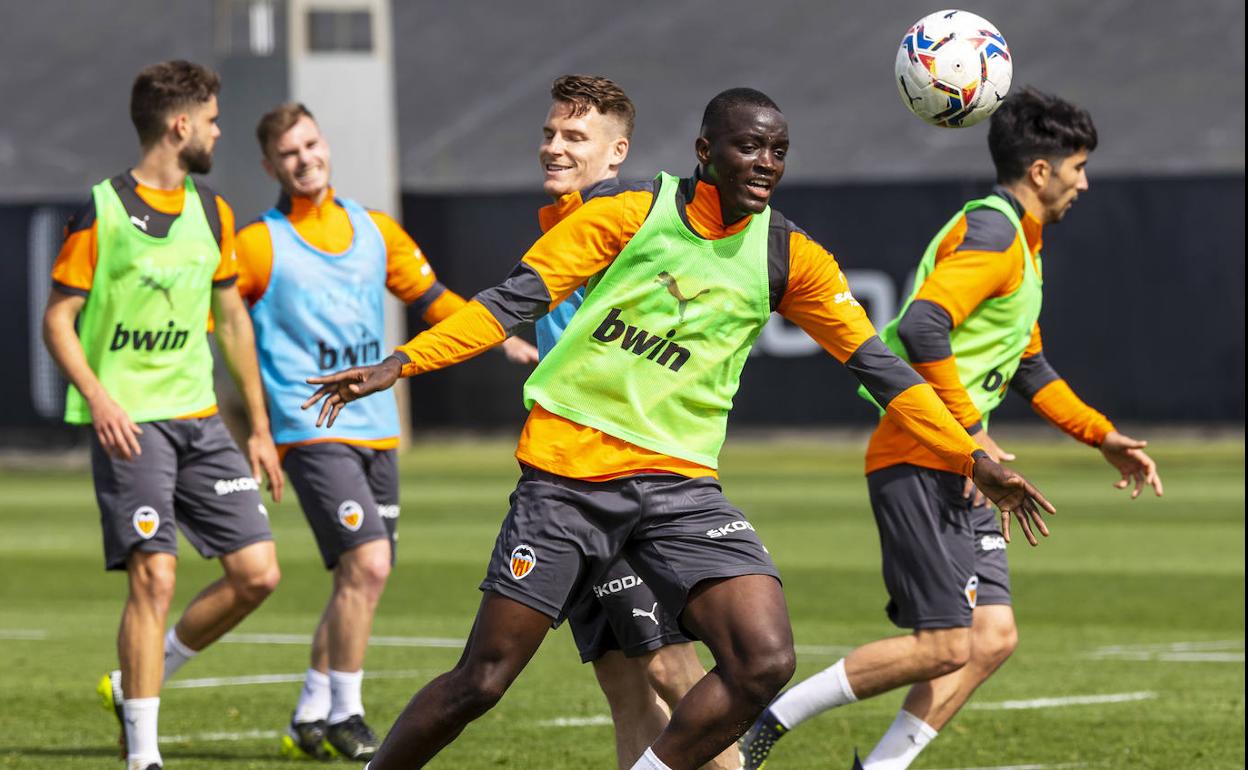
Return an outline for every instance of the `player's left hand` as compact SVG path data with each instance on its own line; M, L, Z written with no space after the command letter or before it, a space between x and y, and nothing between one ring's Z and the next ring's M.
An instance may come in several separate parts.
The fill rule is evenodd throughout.
M272 437L268 430L260 433L253 432L248 440L248 455L250 460L252 476L259 484L262 470L267 480L267 487L274 502L280 502L284 483L279 457Z
M1008 462L1016 459L1015 455L1002 449L983 428L970 436L989 456L996 463ZM963 498L971 500L973 508L986 505L987 500L981 491L976 488L972 480L968 477L965 482L963 492Z
M347 403L393 386L401 374L402 364L398 358L391 356L376 365L351 368L327 375L308 378L307 383L322 386L302 404L302 409L308 409L324 397L324 401L315 425L332 427L338 414Z
M537 348L528 342L518 337L508 337L500 346L508 361L520 365L531 365L538 362L539 357Z
M1102 442L1100 449L1106 460L1121 473L1121 479L1113 484L1116 489L1126 489L1133 480L1135 484L1131 494L1131 499L1137 498L1145 485L1151 486L1158 497L1163 496L1163 486L1154 461L1142 450L1147 446L1147 441L1133 439L1116 431L1111 431Z
M1051 514L1057 513L1055 507L1029 482L1019 474L996 463L984 451L980 450L975 453L976 460L972 472L972 481L1001 511L1003 535L1007 543L1011 540L1010 521L1011 514L1017 519L1030 545L1036 546L1038 541L1032 530L1033 525L1042 536L1048 537L1049 532L1041 514L1041 509Z

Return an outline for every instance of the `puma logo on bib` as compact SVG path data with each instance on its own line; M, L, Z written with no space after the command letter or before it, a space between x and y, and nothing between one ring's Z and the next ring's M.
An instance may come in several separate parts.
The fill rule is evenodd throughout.
M341 525L350 531L354 532L359 530L363 523L364 517L364 512L360 504L353 500L345 500L338 508L337 514Z
M160 518L155 509L149 506L144 506L139 508L133 513L132 520L134 528L139 536L145 540L150 540L156 533L160 524Z

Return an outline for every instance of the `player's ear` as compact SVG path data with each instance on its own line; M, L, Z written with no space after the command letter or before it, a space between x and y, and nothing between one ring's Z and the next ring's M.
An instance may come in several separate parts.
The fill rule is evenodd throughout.
M1040 189L1044 188L1050 180L1053 170L1051 163L1047 159L1039 158L1032 162L1028 169L1027 174L1029 181L1036 187Z
M625 161L630 147L630 140L626 137L620 137L612 144L611 161L611 166L619 166Z
M171 115L167 123L169 132L173 135L175 142L180 143L191 136L192 131L191 118L188 112L179 112Z
M262 155L261 162L262 167L267 175L271 178L276 180L277 178L276 170L274 166L266 154L266 155Z
M706 166L710 166L710 144L708 139L704 136L699 136L695 141L695 153L698 160L701 165Z

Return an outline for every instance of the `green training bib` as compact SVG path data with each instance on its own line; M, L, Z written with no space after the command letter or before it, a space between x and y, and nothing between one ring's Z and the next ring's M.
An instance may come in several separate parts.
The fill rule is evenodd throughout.
M655 203L639 231L594 284L559 341L531 375L523 391L527 409L537 402L550 412L647 449L714 468L725 437L727 418L749 350L770 315L767 264L767 238L771 208L755 215L742 231L717 241L701 238L682 220L677 201L678 179L662 172Z
M1009 381L1016 372L1040 313L1042 301L1042 279L1039 272L1040 256L1031 254L1019 218L1010 203L995 194L967 203L961 211L948 221L930 242L916 272L912 291L897 316L880 332L881 339L897 354L908 361L908 356L897 330L901 319L935 266L938 247L948 233L964 215L977 208L992 208L1007 217L1016 230L1024 252L1024 275L1020 286L1009 295L989 298L980 303L962 323L952 330L950 340L961 382L987 426L989 415L1004 399ZM858 394L873 401L861 387Z
M164 239L148 235L136 227L108 179L93 187L98 239L98 255L91 290L78 319L78 333L89 365L108 393L136 423L172 418L208 409L216 404L212 373L212 359L207 340L207 322L211 305L212 282L221 254L191 177L186 177L183 209ZM91 422L90 408L77 388L70 384L66 400L65 421L79 425Z

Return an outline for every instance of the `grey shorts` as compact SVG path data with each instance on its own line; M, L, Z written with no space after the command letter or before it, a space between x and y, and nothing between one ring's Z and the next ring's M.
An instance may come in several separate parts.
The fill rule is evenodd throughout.
M691 641L680 630L676 618L661 605L650 588L625 559L619 559L611 565L601 578L589 586L589 590L568 614L568 621L582 662L592 662L610 651L619 650L628 657L638 657L667 645Z
M190 543L204 558L215 558L272 537L265 508L248 463L231 438L219 416L170 420L141 423L143 433L137 437L142 453L130 461L110 457L92 434L92 462L95 491L101 515L106 570L124 569L131 550L177 554L176 529L180 528Z
M555 627L564 620L589 586L600 585L606 570L623 554L662 605L679 620L690 591L703 580L763 573L779 579L778 571L746 516L726 500L718 482L711 478L692 479L670 474L646 474L599 482L571 479L524 466L480 589L498 593L550 616Z
M884 580L891 599L886 610L891 621L902 628L923 629L971 627L973 608L979 605L1011 605L1010 581L1005 545L995 510L989 505L975 507L963 495L964 476L910 465L897 465L871 473L867 477L871 504L880 534Z
M399 484L395 450L380 450L333 442L324 442L290 447L283 458L283 466L292 483L306 518L313 532L326 568L333 569L345 551L374 540L387 539L391 545L391 564L395 558L399 509Z

